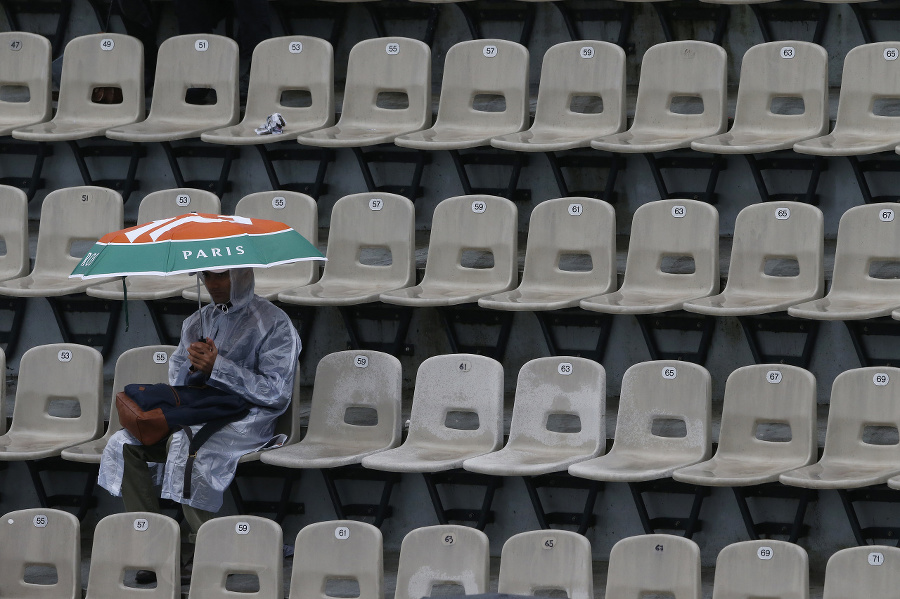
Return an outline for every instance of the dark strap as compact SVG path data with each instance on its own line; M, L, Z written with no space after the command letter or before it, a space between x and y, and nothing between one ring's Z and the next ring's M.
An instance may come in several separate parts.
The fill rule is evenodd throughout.
M188 457L185 466L183 481L182 497L188 500L191 496L191 478L193 465L199 448L216 432L228 424L241 419L249 413L249 409L242 413L228 416L209 421L200 428L195 435L189 426L183 425L181 427L189 441Z

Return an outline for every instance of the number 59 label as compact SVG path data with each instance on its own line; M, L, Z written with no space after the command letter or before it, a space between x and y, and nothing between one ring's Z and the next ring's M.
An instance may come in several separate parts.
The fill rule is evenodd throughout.
M235 532L240 535L244 535L249 534L250 528L248 522L237 522L235 525Z

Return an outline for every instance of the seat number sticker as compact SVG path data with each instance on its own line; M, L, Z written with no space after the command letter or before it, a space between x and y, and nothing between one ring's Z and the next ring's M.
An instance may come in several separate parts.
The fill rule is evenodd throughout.
M558 365L558 374L566 376L572 374L573 369L572 364L567 362L563 362Z
M498 56L498 50L496 46L492 45L486 45L483 49L483 54L485 57L492 58Z
M109 38L105 38L101 40L100 45L101 50L106 51L112 51L115 45L114 40Z
M795 54L795 50L793 47L787 46L780 49L780 55L782 59L790 59L794 58Z
M336 527L334 533L336 539L341 540L345 540L350 538L350 532L349 528L341 526L342 527Z
M442 540L442 544L446 546L453 545L455 542L455 537L452 533L448 533L443 536Z
M873 383L877 386L887 386L889 382L889 375L885 373L876 373L873 377Z
M580 49L580 57L584 59L592 59L595 55L595 51L593 47L587 46Z
M195 41L195 50L199 52L204 52L209 49L209 45L208 40L201 39Z
M683 218L686 213L686 207L679 205L675 205L677 206L673 206L671 212L673 217L678 218Z
M149 530L149 522L145 519L140 518L134 520L133 525L134 530L139 532L143 532Z
M543 549L550 550L555 548L556 537L544 537L541 543Z
M785 207L781 207L776 209L775 216L777 220L785 220L789 219L791 214L790 209Z
M69 350L60 350L58 353L58 360L61 362L70 362L72 359L72 352Z
M894 211L891 209L884 209L879 212L879 217L882 222L892 222L894 219Z
M472 212L478 214L483 214L486 210L486 206L485 202L476 200L472 202Z
M398 43L388 43L386 46L386 53L389 55L398 55L400 50Z
M774 370L766 372L766 381L772 384L779 384L782 380L782 373L779 371Z
M757 551L757 555L760 560L768 560L772 559L773 555L773 551L771 547L763 546L764 547L759 547Z
M303 47L302 43L298 41L294 41L289 43L288 49L291 54L298 54L302 52Z
M369 365L369 360L367 356L363 355L357 355L354 359L354 363L356 367L361 368L365 368Z
M583 212L583 205L579 203L573 203L568 206L568 211L569 215L574 216L580 216Z
M898 48L886 48L883 53L884 59L887 61L893 61L897 60L898 56Z
M244 521L235 523L235 532L239 535L244 535L249 534L250 528L248 522L242 522Z
M22 40L14 40L10 42L9 46L12 51L18 51L22 49L23 45L21 41Z
M286 206L286 199L281 196L277 196L272 199L272 205L273 209L278 210L283 210Z
M191 201L190 195L185 194L179 194L176 198L176 205L180 207L186 207L190 205Z
M154 363L159 364L166 364L168 360L168 356L166 352L161 351L159 352L154 352L153 359Z
M884 557L882 553L878 552L873 552L868 554L868 564L872 566L881 566L884 562Z
M42 528L46 527L48 523L48 519L46 515L42 514L34 515L33 521L33 525L38 528Z
M674 367L664 367L662 370L662 377L668 380L677 379L677 369Z
M369 200L369 206L370 210L375 211L379 211L383 209L383 200L379 198L373 198Z
M458 370L461 372L470 372L471 370L471 363L467 361L461 361L458 365Z

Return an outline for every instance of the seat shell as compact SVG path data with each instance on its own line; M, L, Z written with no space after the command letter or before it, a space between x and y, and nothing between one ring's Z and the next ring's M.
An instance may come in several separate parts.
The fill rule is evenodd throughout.
M51 70L51 43L44 37L36 34L19 31L0 32L0 85L20 86L26 88L28 92L27 100L22 101L0 100L0 135L5 136L9 135L16 129L48 121L52 117Z
M505 542L502 549L498 587L498 593L513 595L533 595L537 589L563 589L569 599L592 599L593 593L591 544L585 537L574 532L563 530L535 530L514 535Z
M384 599L383 540L381 531L373 525L363 522L348 520L334 520L311 524L300 530L296 538L289 599L325 599L332 596L326 593L326 582L333 579L356 581L359 589L358 599Z
M621 539L615 544L610 553L606 592L606 597L639 597L665 592L678 599L700 599L702 595L700 549L694 541L676 536L664 534L648 534Z
M0 526L0 546L5 548L0 564L0 594L4 597L28 597L36 599L80 599L82 595L80 525L77 517L64 511L47 508L34 508L9 512L3 516ZM24 581L27 566L37 564L55 566L57 581L54 585L36 585Z
M719 552L716 562L712 599L737 599L749 597L778 597L782 599L809 599L809 575L808 556L806 550L795 544L772 539L734 543L725 547Z
M851 547L838 551L829 558L826 566L823 599L840 599L844 597L866 597L870 599L888 599L895 595L900 584L900 547L877 546ZM870 559L873 554L880 554L880 558L876 557L874 563Z
M0 258L0 282L25 276L28 272L29 264L28 201L26 194L20 189L0 184L0 212L3 216L0 220L0 237L5 247L5 252ZM4 47L0 41L0 48Z
M466 595L476 595L489 592L489 540L486 534L472 527L448 524L417 528L406 534L402 541L397 572L395 599L416 599L431 596L435 585L453 583L460 585Z

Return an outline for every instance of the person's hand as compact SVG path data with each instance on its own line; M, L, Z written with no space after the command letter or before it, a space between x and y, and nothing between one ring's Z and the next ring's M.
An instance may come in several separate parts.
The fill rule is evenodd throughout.
M188 354L193 370L204 372L207 376L211 375L218 353L217 347L211 338L207 338L206 342L198 341L193 343L187 348Z

